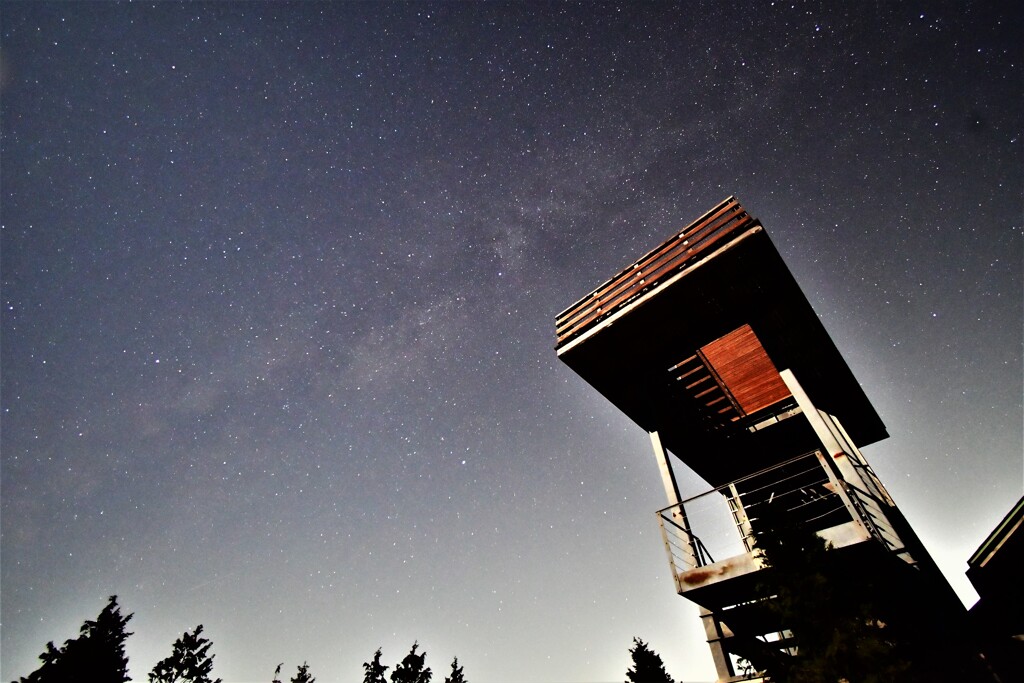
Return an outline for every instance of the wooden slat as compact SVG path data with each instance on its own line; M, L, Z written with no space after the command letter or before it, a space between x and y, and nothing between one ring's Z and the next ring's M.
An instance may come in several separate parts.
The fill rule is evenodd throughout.
M721 241L755 224L757 220L750 216L734 198L730 198L629 267L569 308L556 319L556 333L558 345L574 337L630 301L634 297L646 289L656 286L679 270L700 257Z
M560 324L570 317L582 307L586 307L589 299L595 297L599 298L605 296L613 285L639 265L645 264L671 243L676 240L686 240L688 235L695 233L699 228L720 216L725 212L738 207L742 210L734 197L729 197L668 240L646 254L633 264L618 273L597 288L591 293L556 316L556 324Z
M564 314L556 318L556 330L562 330L578 324L597 309L601 312L609 312L616 302L621 300L625 288L630 288L656 278L654 271L664 268L667 259L677 258L681 254L691 257L704 250L709 245L701 243L712 231L723 230L730 232L738 227L728 225L731 221L750 217L734 199L730 199L633 264L573 306Z
M694 365L694 370L700 368L700 362L699 358L695 355L691 355L691 356L679 362L668 368L668 372L672 372L688 364ZM692 372L693 370L689 371Z
M614 289L622 284L624 280L635 275L636 270L647 266L666 250L682 242L689 242L689 237L693 236L702 228L726 214L730 214L743 210L733 198L729 198L665 242L646 254L633 264L621 271L578 302L556 317L556 324L563 325L578 315L580 311L591 308L594 299L606 299L612 294Z
M682 374L677 377L677 381L682 381L689 377L695 373L705 370L700 364L692 369Z
M790 396L789 391L771 360L749 325L743 326L701 348L701 353L740 408L743 414L751 414Z
M712 380L711 376L706 374L704 376L689 384L685 385L685 390L690 390L702 383ZM702 367L702 369L706 369Z

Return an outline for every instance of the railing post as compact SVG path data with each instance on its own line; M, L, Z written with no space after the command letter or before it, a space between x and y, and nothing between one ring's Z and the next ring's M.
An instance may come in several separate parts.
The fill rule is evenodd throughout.
M659 467L662 481L668 503L672 522L683 531L685 538L681 539L685 542L693 567L701 566L699 552L697 548L682 505L677 483L667 453L662 445L659 433L655 430L649 433L654 454ZM681 592L681 587L679 581L679 568L675 567L674 557L668 538L663 517L664 511L658 515L666 548L673 572L673 578L677 587L677 592Z
M692 561L692 568L704 566L703 554L701 550L698 546L691 528L683 505L680 503L673 511L673 517L685 534Z
M665 523L664 513L663 511L658 514L658 521L662 536L667 558L669 562L673 580L677 594L682 594L682 586L680 578L680 568L676 566L675 555L669 537L669 533Z
M869 491L881 501L895 508L895 503L882 483L868 463L859 449L850 438L838 417L830 416L838 431L840 432L850 448L849 454L854 461L854 466L865 471L868 479L864 482L870 486Z
M821 459L830 478L851 514L878 540L892 547L904 547L905 543L892 526L881 506L877 510L892 531L894 542L889 541L883 537L875 520L870 519L860 500L854 500L856 493L850 495L846 488L847 484L855 489L873 493L875 489L872 485L877 479L836 418L818 409L811 401L791 370L787 369L779 373L827 452ZM884 491L884 502L892 503L888 493Z
M842 479L865 490L871 490L870 486L866 484L851 459L844 444L847 440L830 415L819 410L811 401L791 370L787 369L780 372L781 377L800 407L805 418L810 424L826 452L831 458L832 467L837 468Z
M734 483L729 483L728 488L730 495L728 502L736 526L741 535L741 540L746 551L751 553L754 545L752 528L748 517L737 488Z
M822 469L826 472L830 485L843 503L850 515L852 519L856 520L866 527L870 533L869 521L864 519L865 515L861 511L850 495L843 481L838 478L835 473L826 460L827 456L820 451L816 451L815 455Z

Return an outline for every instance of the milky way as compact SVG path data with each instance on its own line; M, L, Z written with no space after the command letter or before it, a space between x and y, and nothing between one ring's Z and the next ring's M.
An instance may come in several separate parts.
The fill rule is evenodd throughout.
M167 4L5 3L1 20L2 206L2 676L5 681L32 671L47 640L67 639L115 593L133 618L128 648L133 679L141 680L181 632L203 622L225 682L269 680L278 661L287 672L306 659L320 681L355 681L378 645L392 664L418 639L438 675L456 654L474 682L622 681L633 635L649 641L675 676L694 682L715 677L694 606L675 595L653 512L665 504L647 436L554 357L554 315L730 194L760 218L893 436L864 452L966 603L975 598L963 575L966 559L1022 492L1022 200L1020 14L1005 3L855 3L845 8L799 3L588 4ZM707 487L683 473L684 496Z

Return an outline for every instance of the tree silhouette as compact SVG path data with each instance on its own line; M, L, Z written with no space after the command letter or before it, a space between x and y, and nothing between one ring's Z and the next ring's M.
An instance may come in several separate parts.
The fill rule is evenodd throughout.
M363 663L364 671L364 676L363 683L387 683L385 676L385 672L389 667L380 663L380 659L382 655L382 651L379 647L375 653L372 661L368 663Z
M201 637L203 627L200 623L191 634L186 632L174 642L171 655L156 664L149 674L149 683L177 683L181 682L202 683L221 683L221 679L210 679L214 656L207 654L212 644L208 639Z
M463 673L463 667L458 664L458 658L454 657L452 662L450 675L446 677L444 683L467 683Z
M116 595L109 597L108 602L95 621L85 621L80 629L79 638L66 640L60 650L51 642L47 643L46 650L39 657L43 664L38 670L20 679L21 683L69 683L86 680L92 683L124 683L130 679L127 672L128 662L124 649L125 640L132 634L125 630L126 625L133 615L122 616Z
M759 601L750 605L757 619L783 629L778 640L737 635L733 650L747 658L747 674L759 671L765 680L775 683L940 683L993 680L974 651L972 638L940 602L920 598L922 577L905 575L893 581L865 571L816 534L814 528L798 520L777 502L758 505L754 527L755 551L763 561L764 570L758 573L756 589Z
M627 670L626 675L628 679L626 683L675 683L671 676L667 673L660 655L651 650L645 642L634 636L633 641L634 645L629 651L631 655L633 664L631 668Z
M298 666L296 675L291 679L290 683L315 683L315 679L309 672L309 666L305 661L303 664Z
M901 656L900 638L886 607L891 601L874 597L880 594L867 577L854 575L851 569L836 561L829 544L776 506L762 505L755 531L756 550L768 571L763 572L757 588L767 613L795 637L797 646L796 654L763 641L753 641L748 661L772 681L792 683L822 683L828 681L918 681L909 662Z
M425 661L426 653L417 654L418 642L415 641L410 651L395 668L390 677L391 683L430 683L432 674L431 670L425 667Z

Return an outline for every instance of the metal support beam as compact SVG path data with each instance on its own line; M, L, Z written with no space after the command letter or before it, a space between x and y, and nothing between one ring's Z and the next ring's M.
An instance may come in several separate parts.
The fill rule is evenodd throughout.
M846 439L832 423L831 416L821 412L811 401L791 370L787 369L780 372L782 378L821 442L824 449L829 456L831 461L838 470L842 479L864 490L871 490L870 486L865 482L847 454L847 449L844 445Z
M779 373L818 437L826 453L821 459L844 504L854 517L877 538L893 550L903 554L906 561L915 562L914 558L907 550L899 532L893 526L888 516L896 510L891 500L837 419L816 407L798 382L791 370L787 369ZM844 489L847 484L855 490L849 495ZM838 474L839 481L835 481L833 474Z
M736 675L732 662L724 645L725 639L733 634L723 631L724 625L718 619L716 614L701 606L699 612L705 631L706 638L711 651L719 682L730 680Z
M734 522L741 536L744 548L748 552L752 552L755 546L753 532L746 511L735 483L729 483L728 488L730 495L728 501Z
M818 450L815 454L819 462L821 467L828 477L829 483L832 488L841 501L853 520L858 521L863 525L867 524L862 511L855 505L842 481L836 474L832 467L828 463L830 456Z
M855 458L859 466L867 470L872 488L869 490L881 500L886 502L891 506L895 507L895 503L857 446L849 436L839 419L835 416L831 416L836 427L849 445L851 450L850 455Z
M685 546L683 550L688 556L690 566L685 568L676 567L664 522L659 515L659 522L662 526L663 538L673 572L673 578L676 585L677 593L682 594L682 588L679 577L680 572L690 568L694 568L701 565L701 556L698 549L696 540L691 530L682 505L677 483L666 451L661 442L660 436L656 430L649 433L654 452L659 468L670 511L671 519L675 524L685 535Z
M676 506L680 504L681 499L673 471L666 452L661 442L660 436L656 430L649 433L655 457L658 463L662 481L668 501L668 506Z

